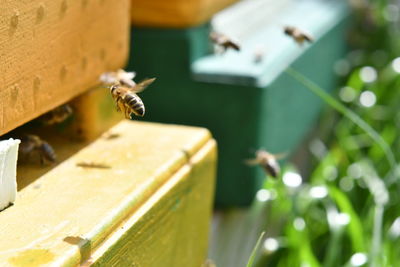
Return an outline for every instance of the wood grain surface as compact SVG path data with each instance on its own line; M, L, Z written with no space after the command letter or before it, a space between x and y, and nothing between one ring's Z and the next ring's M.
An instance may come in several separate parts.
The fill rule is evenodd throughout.
M1 2L0 15L0 135L34 118L82 93L98 83L98 77L102 72L123 67L127 58L129 47L129 20L130 0L113 1L109 0L23 0L19 1L5 0Z
M99 266L161 266L162 262L172 264L164 266L199 266L206 256L209 226L212 208L216 166L216 144L206 129L199 128L138 122L124 121L112 128L110 132L121 135L114 139L100 138L43 175L36 178L32 177L32 166L18 169L18 182L23 183L28 180L20 190L15 204L0 213L0 243L0 261L3 266L76 266L80 264L90 265L97 262ZM105 164L111 168L85 168L76 166L80 162L94 162ZM66 150L74 148L61 140L61 144L53 143L53 147Z
M233 3L239 1L237 0L172 0L168 1L162 0L132 0L131 13L132 24L136 26L171 28L180 28L196 26L207 22L216 12Z

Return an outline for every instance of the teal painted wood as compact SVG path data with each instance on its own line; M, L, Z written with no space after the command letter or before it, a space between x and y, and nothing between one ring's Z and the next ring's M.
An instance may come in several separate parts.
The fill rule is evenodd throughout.
M192 66L195 80L218 83L252 86L265 88L275 81L278 76L289 66L301 56L309 49L315 49L315 46L320 47L320 44L299 46L290 38L283 33L283 27L287 25L293 25L312 34L313 37L318 40L331 33L333 28L342 22L349 14L349 9L345 1L341 0L334 1L316 0L304 0L302 1L295 1L288 6L277 7L278 16L258 30L256 34L248 35L246 40L243 40L241 52L230 51L223 55L208 55L194 62ZM261 46L264 48L264 60L258 64L254 62L254 51ZM231 32L236 31L227 27L226 31ZM235 18L245 20L247 13L241 18ZM329 45L330 50L334 44ZM244 33L238 32L238 34L244 35Z
M317 34L318 40L311 46L302 50L290 39L276 35L270 40L264 36L264 32L261 28L258 36L248 42L262 39L278 45L282 50L276 50L270 60L258 66L248 65L251 59L246 56L246 51L235 59L236 67L221 56L210 55L211 48L208 40L209 24L184 30L136 28L132 29L132 44L131 57L128 69L134 70L139 74L139 78L156 76L157 80L150 88L140 94L146 106L145 120L207 127L211 130L218 143L219 155L216 201L217 206L241 206L250 204L265 177L260 169L247 167L242 161L252 156L251 152L260 147L264 147L273 152L292 152L313 125L319 113L322 104L319 99L283 72L287 66L292 66L312 79L324 88L331 90L337 85L333 69L334 62L345 54L344 36L346 27L346 9L341 5L332 6L328 9L316 6L316 11L322 13L318 16L319 21L312 24L307 16L297 16L304 20L302 25L310 26L310 31ZM323 4L337 1L314 1ZM226 57L235 56L227 53ZM292 15L292 22L296 21ZM208 71L209 66L213 71Z

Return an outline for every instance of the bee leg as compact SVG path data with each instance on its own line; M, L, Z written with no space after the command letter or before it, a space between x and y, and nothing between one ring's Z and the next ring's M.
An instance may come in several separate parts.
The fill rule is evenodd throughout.
M119 98L118 96L115 100L116 104L116 108L119 113L121 110L120 106L121 100L120 96Z
M257 159L248 159L243 162L246 164L252 166L259 164L261 162Z
M44 157L42 153L39 153L39 156L40 164L43 166L45 162L44 161Z
M129 109L125 107L125 118L127 119L131 119L131 113Z

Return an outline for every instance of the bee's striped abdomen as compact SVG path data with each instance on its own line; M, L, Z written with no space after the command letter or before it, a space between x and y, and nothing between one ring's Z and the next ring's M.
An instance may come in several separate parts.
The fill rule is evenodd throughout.
M143 103L139 96L133 93L131 93L126 95L124 100L125 100L126 105L130 108L131 112L138 116L139 116L143 117L145 113L145 108Z

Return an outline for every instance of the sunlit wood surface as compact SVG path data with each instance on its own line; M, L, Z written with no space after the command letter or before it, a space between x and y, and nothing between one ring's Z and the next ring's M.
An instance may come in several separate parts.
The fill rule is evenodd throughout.
M57 150L61 160L67 159L54 168L48 167L42 170L32 162L27 166L18 168L19 193L15 204L0 213L0 262L6 266L75 266L80 263L88 265L96 262L100 266L199 266L206 256L209 223L213 200L216 154L216 146L208 131L200 128L124 121L109 130L115 137L110 139L106 135L83 147L82 143L73 143L61 137L53 138L53 146ZM110 168L83 168L76 165L81 162L101 164Z
M109 0L89 0L75 1L61 0L57 1L49 0L18 1L6 0L1 2L0 15L0 122L0 135L23 124L82 93L98 83L98 77L102 72L123 67L128 55L129 45L130 15L129 17L130 0L124 0L115 1Z

